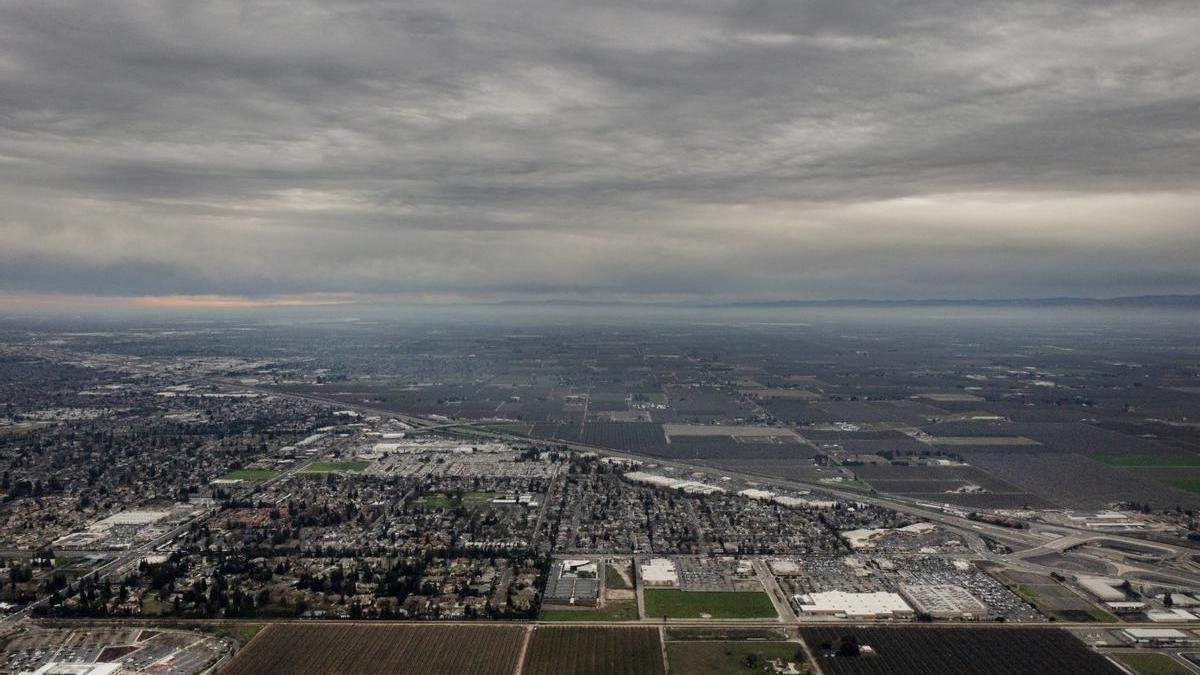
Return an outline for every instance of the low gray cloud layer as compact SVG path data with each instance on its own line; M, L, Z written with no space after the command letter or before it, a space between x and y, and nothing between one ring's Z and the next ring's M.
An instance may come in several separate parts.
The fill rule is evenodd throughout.
M1008 2L777 0L655 2L531 0L507 2L136 2L32 0L0 3L0 290L25 293L224 294L382 293L419 297L789 298L1098 295L1200 291L1200 11L1193 0L1141 2L1067 1Z

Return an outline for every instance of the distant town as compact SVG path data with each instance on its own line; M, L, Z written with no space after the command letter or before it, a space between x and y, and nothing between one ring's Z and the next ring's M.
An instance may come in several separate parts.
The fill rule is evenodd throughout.
M183 327L0 324L0 640L2 673L255 672L266 663L285 664L310 641L366 646L383 639L401 640L426 672L544 672L576 651L608 659L595 672L887 673L919 655L932 674L991 659L1014 665L994 672L1122 673L1157 663L1189 673L1200 668L1200 356L1188 328L994 323L876 325L858 321L596 326L352 323L276 325L228 321ZM488 665L458 663L448 645L467 638L488 646ZM370 672L349 650L328 646L329 671Z

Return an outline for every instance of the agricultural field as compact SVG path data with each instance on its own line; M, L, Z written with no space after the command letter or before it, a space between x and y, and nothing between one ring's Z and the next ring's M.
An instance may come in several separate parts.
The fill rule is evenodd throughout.
M971 466L931 466L879 464L853 467L855 474L879 492L982 508L1046 507L1051 505L1047 500L990 475L979 469Z
M220 477L224 480L242 480L255 482L268 480L277 476L280 472L275 470L265 469L237 469Z
M748 436L746 441L730 436L692 436L690 437L676 437L668 444L654 448L643 449L639 452L663 458L701 460L712 459L749 460L761 459L800 460L812 458L816 451L809 446L798 442L793 438L752 438Z
M716 618L720 619L741 618L775 618L777 614L769 597L766 593L758 591L686 591L670 589L645 589L644 594L645 611L648 618Z
M585 425L580 441L587 444L628 451L643 452L651 452L667 445L661 425L650 423L626 422L589 422ZM563 428L558 431L559 437L571 439L571 432L578 432L578 425L573 428L567 429L565 435Z
M534 631L527 649L522 675L665 675L662 646L658 629L653 628L628 627L612 628L591 628L560 626L541 626Z
M987 452L973 452L965 455L968 462L984 470L989 474L1039 496L1056 505L1072 508L1101 508L1113 502L1122 500L1148 502L1157 508L1200 508L1200 495L1157 481L1145 474L1148 469L1136 469L1106 464L1096 460L1100 455L1090 456L1074 453L1029 453L993 452L994 448L988 448ZM1061 481L1060 476L1072 476L1072 481Z
M1195 493L1200 493L1200 478L1179 478L1165 481L1172 487L1182 490Z
M1160 468L1183 467L1200 467L1200 454L1188 453L1180 453L1178 454L1125 454L1096 456L1097 460L1112 466L1117 466L1138 468L1147 467Z
M510 675L516 667L524 631L522 627L491 625L469 626L333 624L314 625L276 624L268 627L246 645L222 671L222 675L311 675L335 673L418 675Z
M805 659L803 647L797 642L726 641L686 641L666 643L666 649L671 672L689 675L739 675L760 672L768 659L776 659L792 663L803 663Z
M999 436L995 437L977 436L946 436L932 439L932 445L945 446L1034 446L1042 444L1027 438L1018 436Z
M796 439L796 434L792 430L772 427L680 424L668 424L663 426L664 432L672 443L681 438L714 436L727 438L731 437L740 439L755 438L775 438Z
M1111 655L1117 660L1128 667L1139 675L1191 675L1192 671L1166 654L1150 652L1124 652Z
M1121 675L1121 670L1066 631L1046 628L955 628L903 627L869 628L867 627L802 627L801 634L812 652L819 668L828 675L960 675L964 673L985 673L996 675ZM852 656L856 649L848 645L870 646L870 654L863 650Z

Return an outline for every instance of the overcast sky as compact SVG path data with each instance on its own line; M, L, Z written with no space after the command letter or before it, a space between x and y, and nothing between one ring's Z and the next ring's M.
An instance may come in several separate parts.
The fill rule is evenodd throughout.
M6 0L0 3L0 293L134 296L391 297L428 300L541 298L692 299L966 298L1200 292L1200 8L1195 1L857 2L853 0L629 1L511 0L407 2Z

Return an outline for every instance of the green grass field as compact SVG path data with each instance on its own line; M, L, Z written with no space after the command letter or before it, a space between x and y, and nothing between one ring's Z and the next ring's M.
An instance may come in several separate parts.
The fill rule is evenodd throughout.
M486 428L492 429L502 433L508 433L520 435L527 435L531 432L531 427L528 423L519 421L506 422L486 425Z
M1106 611L1095 605L1089 605L1087 612L1088 614L1094 621L1102 623L1119 623L1120 619L1116 616Z
M1063 621L1085 621L1089 620L1101 623L1120 623L1120 618L1088 602L1086 610L1070 610L1056 609L1049 601L1045 601L1035 592L1025 584L1017 584L1013 590L1024 599L1048 617ZM1082 617L1082 612L1086 612L1087 618Z
M764 592L691 592L667 589L648 589L644 591L645 609L648 618L700 618L704 613L714 618L769 618L778 616L768 595Z
M494 492L478 491L464 493L461 500L463 505L468 508L478 508L490 504L492 499L496 496Z
M468 509L475 509L484 507L489 505L495 496L494 492L475 491L462 494L461 499L444 493L427 494L420 497L416 500L415 505L420 508L440 509L449 508L459 504Z
M318 461L309 463L300 472L307 473L332 473L359 472L367 468L370 463L365 461L353 461L331 462Z
M240 624L224 624L216 625L211 628L211 632L218 636L232 638L236 640L242 645L244 645L265 627L261 624L238 623Z
M221 477L221 479L228 480L263 481L270 479L278 475L280 471L265 469L239 469L230 472Z
M439 493L437 494L431 494L423 495L416 500L415 505L421 508L442 509L450 507L453 503L450 497L444 494Z
M1111 466L1134 467L1200 467L1200 454L1182 453L1166 455L1129 454L1109 455L1097 455L1093 457L1097 460Z
M538 619L544 621L560 621L564 622L581 621L631 621L639 619L636 602L631 600L616 602L611 602L602 608L594 609L557 609L541 610Z
M761 672L768 658L777 658L793 662L797 660L797 652L802 652L801 644L794 642L719 641L666 642L666 648L671 672L692 675L735 675ZM753 655L753 666L746 665L748 655Z
M1189 492L1200 493L1200 479L1174 479L1166 481L1169 485Z
M614 589L629 589L630 586L620 572L610 564L605 564L605 583L607 588Z
M1132 668L1140 675L1189 675L1189 670L1168 656L1160 653L1118 653L1113 655L1117 660Z

